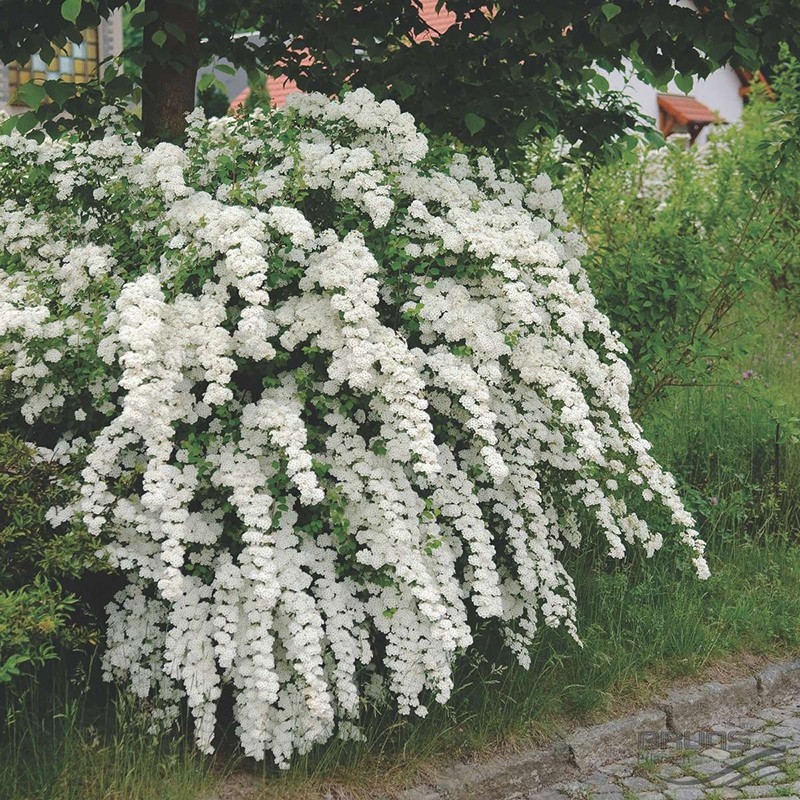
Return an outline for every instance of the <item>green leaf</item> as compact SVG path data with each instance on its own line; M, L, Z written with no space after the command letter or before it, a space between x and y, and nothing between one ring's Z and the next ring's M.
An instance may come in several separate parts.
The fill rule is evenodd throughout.
M186 39L186 34L183 28L176 24L169 22L165 22L164 26L167 32L174 38L181 43L185 43Z
M209 72L200 77L197 85L198 91L203 91L209 87L217 82L215 77L213 73Z
M147 12L142 11L134 13L130 18L129 22L130 28L142 28L151 22L154 22L158 17L157 13L153 11Z
M28 82L19 87L18 94L19 99L28 106L33 109L38 108L47 96L47 92L43 86L32 82Z
M645 136L646 141L652 146L658 148L662 147L666 143L662 134L655 129L650 129L646 131Z
M63 106L66 101L73 96L75 89L74 84L70 84L57 80L48 80L44 82L43 86L46 91L48 96L59 106Z
M247 71L248 86L252 89L260 90L264 90L266 75L259 69L255 68Z
M392 82L402 100L406 99L414 93L414 86L400 79L396 79Z
M465 115L464 120L467 128L472 135L474 135L484 128L486 123L485 119L479 115L472 112L470 112Z
M232 76L236 74L236 68L229 64L217 64L215 67L216 70L224 74Z
M535 116L532 115L519 124L516 130L517 138L522 141L526 140L531 135L537 124L537 120Z
M162 30L157 30L159 31L154 32L151 38L154 44L159 47L163 47L167 40L167 36L166 32Z
M75 24L80 13L82 6L82 0L63 0L61 7L61 14L64 19Z
M679 89L686 94L690 93L694 84L692 75L676 74L674 78L674 82Z
M35 127L37 120L35 113L33 111L29 111L16 117L16 130L23 134L27 134Z
M620 29L618 25L612 25L605 22L600 26L599 37L602 43L609 47L618 43L620 38Z
M615 3L611 2L609 3L605 3L601 8L602 12L608 21L620 14L622 10L620 6Z
M117 76L106 82L105 87L106 94L111 98L122 98L131 93L132 86L132 82L129 76L123 74Z
M55 57L55 52L53 48L50 44L45 44L41 49L39 53L41 58L45 64L49 64Z
M11 133L16 127L19 118L15 115L11 115L0 124L0 135L7 135Z
M602 94L607 93L610 87L609 81L601 74L597 73L592 76L591 81L594 87Z

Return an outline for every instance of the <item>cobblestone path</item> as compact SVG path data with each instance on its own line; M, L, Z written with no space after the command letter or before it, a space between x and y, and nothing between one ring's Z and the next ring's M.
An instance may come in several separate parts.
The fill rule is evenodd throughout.
M682 735L657 732L640 734L639 755L601 767L579 780L558 784L523 796L525 800L726 800L736 798L796 798L800 799L800 696L779 706L763 709L730 725L716 725L707 731L686 732Z

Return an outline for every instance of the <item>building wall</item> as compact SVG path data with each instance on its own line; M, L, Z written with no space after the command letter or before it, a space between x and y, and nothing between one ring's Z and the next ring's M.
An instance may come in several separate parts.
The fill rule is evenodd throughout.
M704 79L696 80L690 95L719 114L724 121L730 123L736 122L741 118L743 109L743 99L739 92L742 83L732 67L725 67L716 71ZM624 92L626 96L635 101L646 115L654 119L657 126L659 113L657 99L659 92L655 89L629 73L613 72L607 76L612 89ZM709 126L698 136L697 143L703 143L707 140L709 129L714 126ZM668 93L685 94L672 83L668 89Z
M122 10L118 9L108 19L100 23L98 40L99 48L99 57L101 62L110 56L118 55L122 50L123 45L122 20ZM24 111L26 107L9 105L9 84L8 67L0 64L0 109L9 113L18 113Z

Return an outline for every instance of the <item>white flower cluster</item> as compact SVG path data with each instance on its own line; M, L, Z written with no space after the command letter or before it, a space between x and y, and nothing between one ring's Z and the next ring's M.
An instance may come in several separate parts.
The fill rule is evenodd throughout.
M338 103L316 95L297 96L282 113L209 123L193 113L186 149L164 143L148 150L111 126L104 140L34 144L16 135L0 139L5 201L0 209L0 366L7 366L34 441L40 418L61 432L56 450L75 465L79 489L72 506L50 513L55 525L74 515L101 539L107 558L130 578L109 610L105 671L143 697L156 698L166 719L187 699L201 748L212 749L217 704L223 691L233 691L239 736L248 756L271 754L279 765L333 735L356 736L362 698L387 689L402 711L424 715L426 698L445 703L451 693L454 658L471 644L478 621L494 620L523 664L539 625L563 625L577 638L574 589L564 555L593 533L604 536L615 559L637 544L652 555L669 529L684 542L701 577L707 574L702 544L668 474L660 470L628 409L629 373L620 357L623 347L597 306L579 260L582 244L564 225L560 194L544 175L526 187L482 157L476 164L419 134L410 116L358 89ZM648 506L650 525L633 511Z

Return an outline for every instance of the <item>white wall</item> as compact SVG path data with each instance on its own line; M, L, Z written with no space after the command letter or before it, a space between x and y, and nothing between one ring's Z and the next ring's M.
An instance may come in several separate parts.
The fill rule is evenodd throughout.
M734 69L730 67L724 67L711 74L708 78L696 80L690 95L719 114L722 119L729 123L738 121L742 114L743 100L739 93L741 83ZM654 119L658 124L658 111L657 96L659 92L630 73L616 71L606 76L612 89L624 92L626 96L635 101L646 115ZM707 126L697 139L698 143L705 143L710 126ZM668 93L685 94L672 83L668 89Z

